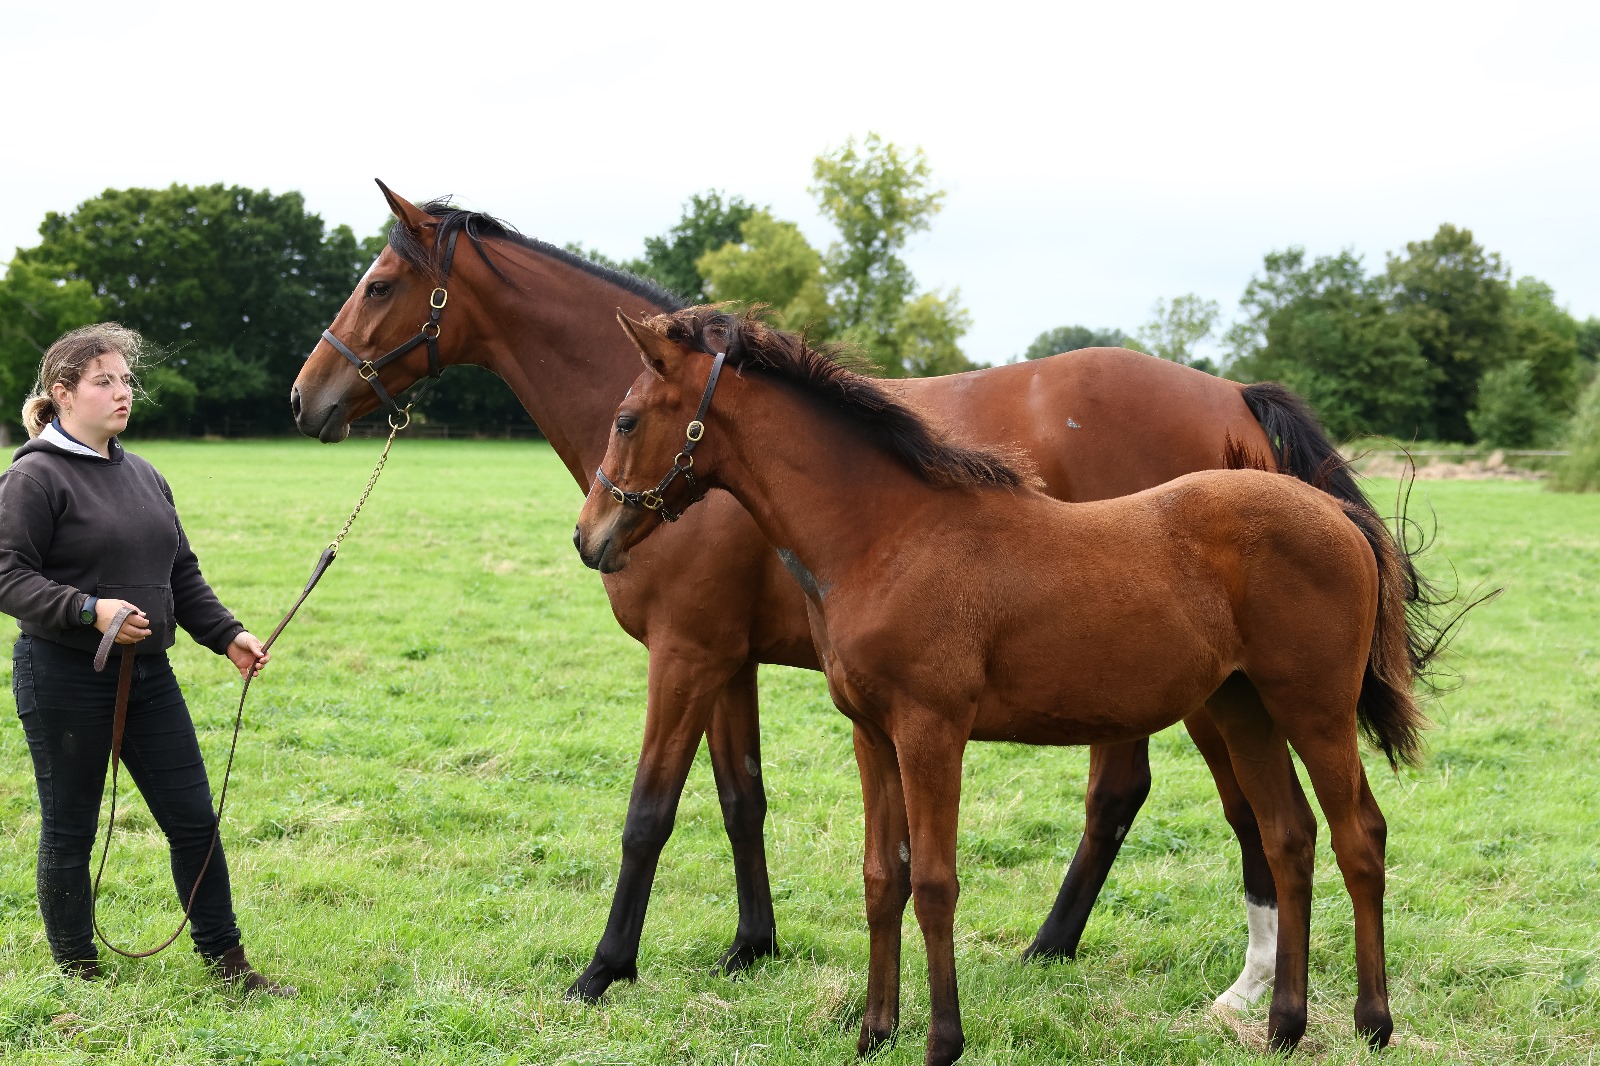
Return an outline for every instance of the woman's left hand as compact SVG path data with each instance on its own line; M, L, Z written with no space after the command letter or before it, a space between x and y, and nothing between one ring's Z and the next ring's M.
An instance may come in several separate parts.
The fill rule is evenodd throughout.
M232 641L226 650L227 656L239 670L243 679L259 673L270 657L259 639L247 631L241 631Z

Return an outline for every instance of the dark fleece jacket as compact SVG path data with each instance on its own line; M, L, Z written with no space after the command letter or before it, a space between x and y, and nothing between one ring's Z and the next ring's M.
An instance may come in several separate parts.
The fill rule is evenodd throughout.
M94 651L102 636L95 627L82 625L79 615L88 594L133 602L151 621L152 635L133 648L140 653L159 652L174 645L176 624L204 646L221 654L243 628L207 585L179 521L168 484L149 462L125 451L114 438L110 443L110 459L74 453L44 438L35 438L17 450L12 464L0 477L0 611L16 617L24 633L83 650Z

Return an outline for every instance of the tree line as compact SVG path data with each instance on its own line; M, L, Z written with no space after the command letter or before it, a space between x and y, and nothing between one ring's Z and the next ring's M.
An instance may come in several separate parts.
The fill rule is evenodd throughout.
M1558 305L1551 287L1531 276L1518 277L1467 230L1445 224L1369 273L1353 251L1312 258L1300 246L1269 253L1241 296L1238 320L1218 334L1219 306L1191 294L1157 301L1149 321L1133 331L1072 325L1045 330L1017 359L1100 345L1129 347L1241 380L1279 379L1307 398L1337 438L1367 435L1538 448L1559 441L1600 358L1600 318L1580 322ZM17 252L0 284L0 412L13 423L44 346L67 328L111 318L138 329L165 354L145 371L141 430L162 433L288 432L287 383L385 241L382 233L359 238L348 226L326 227L296 192L174 185L167 189L108 190L67 213L48 213L36 246ZM944 201L925 156L870 135L816 157L808 190L836 236L825 248L813 247L794 222L718 189L690 197L674 227L644 240L642 255L618 262L575 244L569 249L654 280L687 300L763 303L782 326L854 348L880 375L942 375L975 367L960 345L972 322L956 292L921 290L902 256L909 238L930 228ZM527 423L510 391L484 372L453 371L426 400L426 416L472 432ZM1207 340L1221 342L1218 358L1198 354Z

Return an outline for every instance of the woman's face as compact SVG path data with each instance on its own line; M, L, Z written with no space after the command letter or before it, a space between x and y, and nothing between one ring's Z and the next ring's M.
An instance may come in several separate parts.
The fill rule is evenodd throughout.
M134 381L122 354L112 353L94 358L85 368L76 387L70 390L60 384L54 385L52 392L64 423L80 431L72 434L81 438L89 436L107 439L124 431L130 417Z

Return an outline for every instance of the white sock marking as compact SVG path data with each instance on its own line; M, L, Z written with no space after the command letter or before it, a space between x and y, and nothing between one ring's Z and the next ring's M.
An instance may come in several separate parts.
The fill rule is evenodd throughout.
M1245 964L1239 978L1215 1000L1217 1006L1240 1010L1253 1006L1271 989L1275 972L1278 923L1278 913L1275 906L1268 906L1247 901L1247 920L1249 935Z

